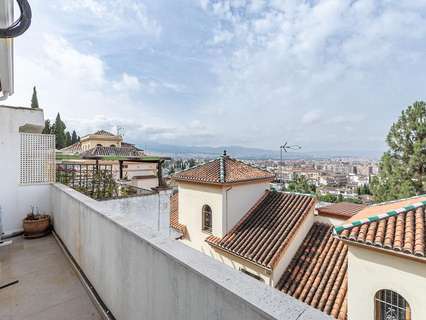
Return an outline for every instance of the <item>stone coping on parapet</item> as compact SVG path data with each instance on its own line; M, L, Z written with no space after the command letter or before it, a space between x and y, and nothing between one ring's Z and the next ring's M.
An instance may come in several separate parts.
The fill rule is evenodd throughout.
M331 319L329 316L297 300L251 278L193 249L178 241L173 240L156 232L142 223L134 220L128 221L125 215L111 212L107 213L103 212L102 207L98 202L68 187L61 184L54 184L51 188L56 188L73 198L94 212L107 219L134 236L147 243L155 249L173 260L177 263L206 279L213 285L236 296L240 300L258 313L263 315L269 319L304 320L311 320L315 319L320 320Z

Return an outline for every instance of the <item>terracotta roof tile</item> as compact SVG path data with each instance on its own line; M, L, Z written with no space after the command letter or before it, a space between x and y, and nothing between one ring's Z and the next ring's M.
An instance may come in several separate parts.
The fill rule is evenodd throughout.
M60 151L68 153L80 153L82 150L81 142L78 142L71 145L60 150Z
M335 203L327 206L321 207L317 209L319 215L340 217L344 219L347 219L351 217L359 212L367 206L363 204L358 204L347 202L341 202L339 203Z
M138 151L144 151L144 150L139 148L134 145L136 144L133 144L125 142L121 142L121 147L128 148L132 148Z
M100 130L92 134L95 135L110 136L117 136L105 130Z
M396 210L410 205L419 202L426 201L426 195L421 195L423 196L418 196L406 199L399 200L387 202L382 203L368 206L363 209L346 221L345 223L348 222L356 221L361 219L366 218L382 213Z
M81 153L83 152L82 147L82 143L80 142L78 142L71 145L60 150L61 151L67 153ZM143 152L143 150L138 148L133 144L122 142L121 145L122 148L132 149L133 150Z
M186 226L182 224L179 223L178 199L178 193L176 193L170 197L170 227L182 234L184 237L186 234Z
M142 151L138 151L136 148L130 147L110 147L98 146L81 153L81 157L91 159L89 158L106 157L111 156L131 158L140 158L144 156L144 154Z
M363 219L358 222L353 218L349 220L351 224L347 224L341 227L336 227L336 233L338 237L351 241L356 241L361 244L376 247L380 247L387 250L400 252L421 257L426 257L426 248L425 244L426 234L425 226L426 212L426 205L425 201L418 203L417 206L412 206L404 200L404 207L398 209L393 202L392 207L393 211L386 213L369 210L370 214L376 213L377 214L366 218L362 216ZM383 207L379 205L374 207L379 209ZM353 223L357 224L354 227Z
M208 243L221 249L251 261L266 268L273 268L281 255L288 245L300 225L313 207L315 202L313 197L305 195L266 191L264 195L261 199L240 221L232 230L221 239L214 237L210 237L206 239Z
M347 246L342 242L332 236L332 226L318 222L313 225L278 283L276 287L283 292L292 296L340 320L345 320L347 317L346 302L347 284Z
M217 184L235 183L256 180L272 180L275 175L267 171L247 164L241 161L225 156L223 156L217 159L195 167L176 173L172 178L179 181L186 181L202 183Z

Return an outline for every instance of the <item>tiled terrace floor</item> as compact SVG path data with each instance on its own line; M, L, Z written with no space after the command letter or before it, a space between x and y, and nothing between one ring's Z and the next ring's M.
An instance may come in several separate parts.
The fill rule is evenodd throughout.
M0 248L0 286L18 279L19 283L0 290L0 320L101 320L100 316L74 271L71 265L52 236L33 240L26 240L20 237L12 238L14 244Z

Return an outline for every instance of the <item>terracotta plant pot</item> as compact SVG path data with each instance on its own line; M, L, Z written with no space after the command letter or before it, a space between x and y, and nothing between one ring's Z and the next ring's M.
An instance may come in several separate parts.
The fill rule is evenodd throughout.
M41 237L47 235L50 231L50 216L48 215L38 215L40 216L35 216L32 218L25 218L23 221L24 237L27 238L34 238Z

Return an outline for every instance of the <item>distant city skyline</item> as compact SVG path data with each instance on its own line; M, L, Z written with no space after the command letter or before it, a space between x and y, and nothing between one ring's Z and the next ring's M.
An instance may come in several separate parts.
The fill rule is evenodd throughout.
M417 100L425 100L426 66L425 52L426 46L426 2L355 1L287 1L237 0L200 1L84 0L60 0L53 2L32 0L34 21L32 28L15 42L16 80L15 95L4 104L29 105L33 86L37 86L40 104L49 118L54 118L58 111L69 127L82 135L100 129L125 128L126 139L141 145L164 144L198 146L236 145L274 150L286 140L303 146L304 151L325 151L342 150L357 152L386 150L385 137L390 127L404 108Z

